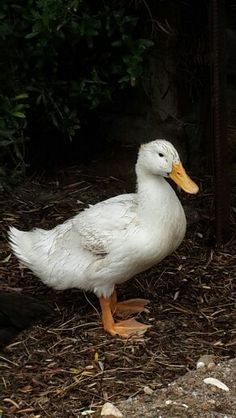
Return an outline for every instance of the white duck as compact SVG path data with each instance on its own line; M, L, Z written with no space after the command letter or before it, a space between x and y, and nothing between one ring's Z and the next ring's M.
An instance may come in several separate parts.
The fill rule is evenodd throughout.
M23 232L11 226L9 234L11 247L17 257L40 278L46 284L56 289L78 288L88 291L93 291L98 297L100 302L104 329L112 335L118 335L125 338L137 333L144 333L149 326L139 323L134 318L116 322L112 319L114 314L143 312L148 301L143 299L133 299L123 302L117 302L115 285L126 281L135 275L158 263L176 249L180 244L184 237L186 229L186 220L183 208L175 192L165 178L169 177L184 190L189 193L198 193L198 187L187 175L180 161L178 153L170 142L163 140L155 140L140 147L136 168L137 182L137 192L132 194L124 194L108 199L88 208L74 217L48 231L37 228L29 232Z

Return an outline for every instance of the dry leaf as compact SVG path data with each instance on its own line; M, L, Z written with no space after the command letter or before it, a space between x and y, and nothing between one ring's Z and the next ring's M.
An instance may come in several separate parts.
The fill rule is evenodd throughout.
M97 411L90 409L86 410L85 410L80 414L83 416L91 415Z
M23 387L18 390L23 393L27 393L32 392L33 388L31 385L27 385Z
M11 252L8 256L1 261L3 263L7 263L10 259L12 255Z
M71 368L69 369L70 373L75 374L79 374L84 370L81 368Z

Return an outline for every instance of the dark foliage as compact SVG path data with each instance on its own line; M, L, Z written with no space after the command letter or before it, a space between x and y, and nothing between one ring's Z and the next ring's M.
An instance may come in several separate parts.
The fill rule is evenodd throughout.
M19 333L25 329L29 328L34 322L42 320L52 316L52 312L50 308L45 304L33 298L27 296L16 294L7 293L2 291L0 294L0 348L2 348L10 343Z
M0 178L9 173L8 169L13 170L16 176L25 171L25 140L34 138L38 141L46 136L48 140L56 136L62 137L66 141L73 140L83 126L87 124L89 112L102 105L109 102L117 91L131 86L142 75L144 51L152 45L152 41L139 37L138 28L139 20L134 9L129 8L124 0L105 2L101 1L57 0L21 0L16 3L3 0L1 4L0 25L1 72L0 79L1 86L0 97L0 130L1 166Z

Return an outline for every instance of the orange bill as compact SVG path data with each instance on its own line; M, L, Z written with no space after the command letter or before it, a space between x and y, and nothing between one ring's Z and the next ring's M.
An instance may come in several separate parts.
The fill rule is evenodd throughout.
M193 182L186 172L182 165L181 161L180 163L173 163L172 168L172 170L169 176L172 180L186 192L192 194L196 194L199 190L199 188L195 182Z

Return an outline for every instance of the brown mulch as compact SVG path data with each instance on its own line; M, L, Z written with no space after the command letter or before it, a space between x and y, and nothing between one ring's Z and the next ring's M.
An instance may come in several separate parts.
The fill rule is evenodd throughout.
M104 174L104 170L94 162L90 167L71 167L49 174L35 175L12 193L1 193L0 200L1 217L0 228L2 233L0 267L1 289L22 292L48 302L54 308L55 316L51 323L37 325L20 335L0 356L0 408L4 417L78 417L89 416L108 400L112 402L134 396L143 391L143 387L148 385L153 390L163 387L196 366L196 361L202 354L213 354L222 359L235 358L236 340L236 245L233 239L222 248L213 247L213 196L210 178L200 179L201 193L194 197L181 194L181 200L186 204L190 219L187 235L179 250L157 266L121 286L119 292L121 298L144 297L151 300L149 313L140 316L140 320L153 325L144 337L134 340L123 340L106 335L101 327L96 297L77 290L57 292L44 286L31 272L21 267L15 257L11 255L7 242L7 231L10 224L26 230L34 226L50 228L74 215L86 205L133 189L133 175L129 172L129 182L127 186L124 173L115 176ZM232 228L236 225L232 216Z

